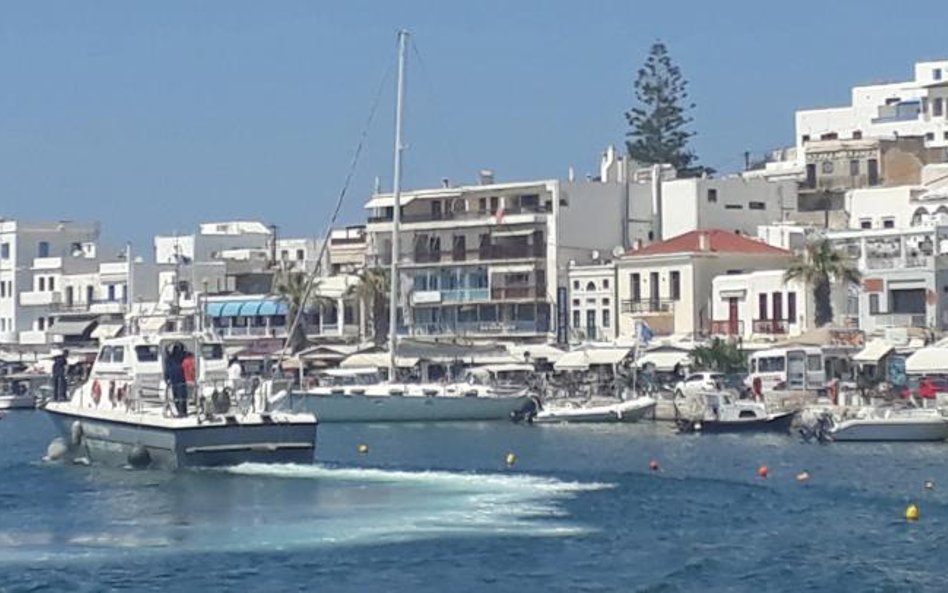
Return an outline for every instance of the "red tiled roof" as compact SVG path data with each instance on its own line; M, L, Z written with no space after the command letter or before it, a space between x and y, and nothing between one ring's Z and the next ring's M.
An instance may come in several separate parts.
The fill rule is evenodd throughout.
M703 251L721 253L742 253L760 255L792 255L791 251L772 246L764 242L731 232L717 229L705 229L692 231L664 241L648 245L639 249L630 250L627 256L646 256L679 253L699 253ZM707 236L707 250L701 250L701 235Z

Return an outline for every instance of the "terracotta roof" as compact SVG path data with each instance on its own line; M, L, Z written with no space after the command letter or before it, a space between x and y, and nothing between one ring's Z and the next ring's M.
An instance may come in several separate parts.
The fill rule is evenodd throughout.
M689 232L658 243L654 243L638 249L630 250L627 256L647 256L680 253L699 253L703 251L721 253L739 253L761 255L793 255L790 251L767 244L762 241L724 230L714 229L703 229ZM701 235L707 236L707 249L701 249Z

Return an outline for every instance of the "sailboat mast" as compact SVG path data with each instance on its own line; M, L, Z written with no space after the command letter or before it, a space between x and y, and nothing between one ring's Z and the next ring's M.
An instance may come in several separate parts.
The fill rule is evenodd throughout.
M403 148L402 133L404 82L408 31L401 29L398 33L398 61L396 107L394 159L393 188L392 253L390 272L390 281L389 376L389 380L394 381L396 376L397 316L399 281L398 268L399 244L400 204L402 166L401 160Z

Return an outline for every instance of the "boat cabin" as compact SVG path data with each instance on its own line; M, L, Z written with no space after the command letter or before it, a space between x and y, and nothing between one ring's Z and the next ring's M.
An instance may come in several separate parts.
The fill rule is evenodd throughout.
M535 373L534 365L526 364L510 363L504 364L484 365L467 369L464 374L464 382L474 385L503 386L513 386L521 388L529 384Z

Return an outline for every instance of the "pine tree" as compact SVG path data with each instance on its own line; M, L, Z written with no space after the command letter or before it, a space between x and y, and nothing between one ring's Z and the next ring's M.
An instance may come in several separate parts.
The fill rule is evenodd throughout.
M657 41L652 45L649 55L644 64L638 71L635 87L636 106L625 114L630 128L626 135L627 151L630 157L644 164L672 164L681 176L696 176L714 171L697 164L698 156L688 147L689 139L696 134L686 128L694 119L687 114L696 105L688 100L687 83L678 67L673 63L663 42Z

